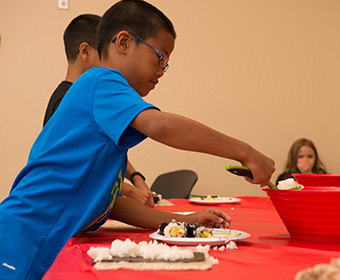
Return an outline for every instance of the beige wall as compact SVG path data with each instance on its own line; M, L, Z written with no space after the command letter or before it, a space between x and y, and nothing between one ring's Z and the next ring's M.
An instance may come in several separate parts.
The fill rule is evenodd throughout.
M242 0L238 1L224 0L199 1L187 0L153 0L149 1L160 8L172 19L178 34L175 50L170 61L171 67L155 90L146 98L164 110L191 117L225 133L246 141L274 159L277 165L273 181L282 170L290 144L299 137L307 137L314 141L327 168L334 173L340 173L339 123L340 87L340 0ZM64 29L71 19L82 13L96 13L101 14L116 1L70 0L70 9L66 11L58 10L56 0L40 0L24 1L0 1L0 92L1 96L0 109L1 136L0 141L0 201L7 195L14 179L25 163L31 146L41 129L44 112L50 95L58 83L65 77L66 62L62 42L62 36ZM233 161L190 152L177 151L149 140L130 151L130 159L136 168L145 174L150 185L159 173L182 168L194 169L198 174L199 180L194 190L195 194L218 194L227 196L250 195L264 195L260 189L247 183L242 179L226 173L223 167Z

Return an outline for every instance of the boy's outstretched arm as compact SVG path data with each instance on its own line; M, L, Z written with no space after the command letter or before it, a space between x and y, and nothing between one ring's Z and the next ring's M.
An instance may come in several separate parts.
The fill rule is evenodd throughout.
M274 161L253 148L248 144L219 132L191 119L187 118L181 116L152 109L149 109L142 112L132 121L130 125L147 136L157 141L172 147L185 150L205 153L217 156L231 159L239 161L241 164L250 168L255 178L247 180L254 184L267 185L270 180L272 174L275 170Z
M183 215L165 212L149 207L125 197L121 196L117 198L110 215L110 218L114 219L137 226L146 228L157 229L161 223L173 219L183 222L198 223L211 228L230 227L231 218L224 211L216 209L207 209L188 215Z

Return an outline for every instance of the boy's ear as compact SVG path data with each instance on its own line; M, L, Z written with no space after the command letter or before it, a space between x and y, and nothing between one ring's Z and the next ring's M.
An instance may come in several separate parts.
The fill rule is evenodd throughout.
M84 42L80 44L79 48L78 53L82 59L82 60L87 61L89 60L89 57L92 50L93 52L93 48L86 42Z
M117 49L121 54L125 55L128 51L132 41L134 39L132 35L128 32L126 31L122 31L117 34L115 44L117 48Z

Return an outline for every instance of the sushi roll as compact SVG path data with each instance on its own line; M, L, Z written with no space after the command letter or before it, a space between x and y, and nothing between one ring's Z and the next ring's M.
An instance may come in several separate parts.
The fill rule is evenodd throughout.
M189 223L181 222L174 220L170 220L172 221L163 222L160 226L158 232L160 234L165 236L166 237L177 237L198 238L207 238L212 237L212 230L200 224L194 223Z
M187 223L186 226L187 230L187 234L186 237L201 238L208 238L212 236L212 231L208 228L202 225L195 223Z
M186 235L186 227L184 222L180 222L173 220L169 221L168 221L161 224L159 228L159 234L163 235L166 237L185 237Z
M203 226L199 225L196 229L195 233L195 237L204 238L208 238L212 237L212 230Z
M196 234L196 230L198 226L202 226L201 225L194 223L186 223L186 228L187 230L186 237L193 238L194 238Z

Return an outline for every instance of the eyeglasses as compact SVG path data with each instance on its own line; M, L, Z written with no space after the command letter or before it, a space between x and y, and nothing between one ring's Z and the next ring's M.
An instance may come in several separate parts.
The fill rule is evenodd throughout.
M133 34L134 33L129 32L130 34L139 40L147 45L154 50L159 58L158 62L164 73L168 70L169 66L168 61L169 63L169 58L164 54L160 51L158 50L154 47L138 36ZM112 40L112 44L113 43L116 41L117 37L116 37Z

